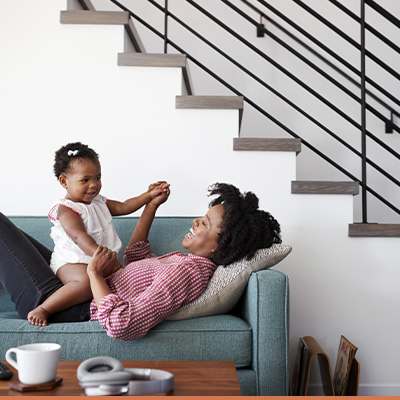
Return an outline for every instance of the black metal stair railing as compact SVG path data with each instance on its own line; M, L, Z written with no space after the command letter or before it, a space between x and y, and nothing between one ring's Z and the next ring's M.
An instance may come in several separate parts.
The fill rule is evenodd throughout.
M327 0L344 12L360 24L361 40L359 44L300 0L291 0L321 22L360 52L361 70L357 69L265 1L256 1L283 20L322 50L339 62L348 72L330 62L327 58L290 32L268 15L261 11L247 0L240 0L258 13L263 17L337 72L360 90L359 97L325 71L268 30L262 27L264 33L334 85L350 98L360 104L361 113L360 124L327 99L258 48L238 34L226 24L207 11L194 0L186 0L186 2L284 74L296 84L304 89L354 127L361 132L361 152L357 150L338 135L244 66L238 60L234 59L171 12L168 7L168 0L164 0L164 7L153 0L146 0L164 14L164 32L160 32L149 23L116 0L109 0L125 11L129 12L132 17L163 40L165 54L169 45L180 53L186 54L187 58L235 94L243 97L245 102L293 137L301 139L303 144L352 180L360 183L362 190L362 222L367 224L367 191L396 213L400 215L400 210L376 191L367 185L367 163L399 188L400 183L397 179L366 156L366 137L372 140L397 159L400 159L400 154L393 149L366 128L366 112L370 112L385 123L387 133L394 130L400 133L400 127L393 123L393 116L400 117L400 113L391 106L381 96L400 106L400 101L365 74L365 61L367 57L375 62L396 79L400 79L400 74L365 48L365 31L367 30L374 34L378 31L365 22L365 5L372 7L391 23L400 28L400 21L372 0L361 0L360 18L336 0ZM360 179L355 176L268 112L256 102L219 76L168 37L168 22L169 18L181 26L269 91L287 104L360 158L362 164ZM219 0L247 21L260 29L259 22L249 16L229 0ZM367 95L386 109L391 117L386 117L367 102ZM400 54L399 47L380 33L376 36ZM367 90L366 83L378 91L379 95ZM349 73L355 74L356 78L351 77Z

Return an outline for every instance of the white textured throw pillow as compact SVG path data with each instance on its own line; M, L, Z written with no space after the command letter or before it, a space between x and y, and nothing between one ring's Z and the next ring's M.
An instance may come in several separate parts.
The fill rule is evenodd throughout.
M280 244L273 244L271 247L258 250L250 260L243 259L226 266L219 266L216 270L207 287L203 293L190 303L182 307L174 314L165 319L169 320L179 320L226 313L232 309L240 298L244 291L251 273L257 271L270 268L282 261L292 250L291 246Z

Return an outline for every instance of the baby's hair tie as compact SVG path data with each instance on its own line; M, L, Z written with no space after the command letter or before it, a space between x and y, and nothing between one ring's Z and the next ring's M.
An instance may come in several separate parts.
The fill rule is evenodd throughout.
M76 156L78 154L79 150L69 150L67 154L69 155L67 156Z

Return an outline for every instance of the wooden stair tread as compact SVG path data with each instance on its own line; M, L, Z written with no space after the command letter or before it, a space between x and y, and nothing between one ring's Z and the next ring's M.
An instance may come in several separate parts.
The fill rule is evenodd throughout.
M118 53L118 66L134 66L157 67L186 67L186 55L178 54L155 54L133 53Z
M359 186L358 182L338 181L292 181L292 194L348 194L355 195L359 194Z
M393 224L357 223L349 224L349 236L352 237L400 237L400 224Z
M60 16L60 22L64 24L94 24L117 25L127 25L129 21L129 13L121 11L103 11L72 10L68 11L61 11Z
M283 138L234 138L233 145L233 150L236 151L294 151L298 154L301 150L301 139Z
M234 109L243 110L243 96L176 96L176 108L179 109Z

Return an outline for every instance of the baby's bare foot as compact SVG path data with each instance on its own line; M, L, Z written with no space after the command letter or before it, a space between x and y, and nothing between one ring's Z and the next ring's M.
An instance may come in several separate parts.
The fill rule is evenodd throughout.
M40 306L37 307L37 308L28 313L28 321L32 324L38 326L47 326L47 320L49 316L49 314L45 309Z

